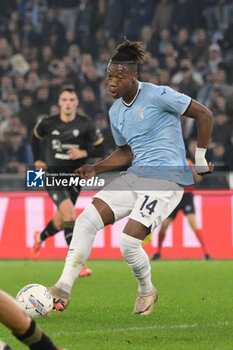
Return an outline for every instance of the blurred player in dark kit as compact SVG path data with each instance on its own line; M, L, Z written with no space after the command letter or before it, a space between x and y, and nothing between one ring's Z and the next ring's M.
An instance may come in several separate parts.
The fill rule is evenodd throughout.
M68 86L61 89L58 102L60 109L60 114L55 116L49 117L42 120L35 126L32 141L32 147L34 158L34 162L36 169L44 169L49 173L61 174L68 173L73 173L76 168L85 164L87 158L103 156L103 138L101 132L95 126L92 120L76 113L79 101L76 92L73 87ZM65 237L68 247L71 241L76 214L74 206L80 192L80 185L76 186L74 185L66 188L46 187L49 195L57 206L57 210L53 219L50 221L42 232L35 232L34 237L34 245L32 249L32 258L37 258L41 248L43 241L64 229ZM40 141L46 137L45 157L45 161L41 161L40 150ZM80 272L80 276L91 275L91 270L84 266Z

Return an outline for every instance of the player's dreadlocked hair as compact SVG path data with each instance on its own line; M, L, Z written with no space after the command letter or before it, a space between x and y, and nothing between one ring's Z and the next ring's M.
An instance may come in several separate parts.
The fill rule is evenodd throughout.
M117 62L126 63L130 63L134 64L139 63L143 63L143 61L146 55L146 53L143 49L141 45L142 45L142 42L135 41L133 42L124 37L124 41L125 40L122 44L118 45L113 56L112 55L111 61L112 63Z

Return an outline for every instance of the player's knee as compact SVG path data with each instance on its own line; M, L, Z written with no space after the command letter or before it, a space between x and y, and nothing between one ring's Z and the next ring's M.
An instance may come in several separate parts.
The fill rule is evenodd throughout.
M107 203L102 200L103 199L98 198L94 198L92 203L95 207L96 209L100 214L105 226L111 224L113 224L115 220L115 218L114 214L112 210Z
M87 229L89 228L93 228L97 231L98 231L104 227L104 224L100 214L99 213L93 204L91 204L87 207L86 207L82 214L76 219L75 225L75 229L77 229L77 231L80 226Z

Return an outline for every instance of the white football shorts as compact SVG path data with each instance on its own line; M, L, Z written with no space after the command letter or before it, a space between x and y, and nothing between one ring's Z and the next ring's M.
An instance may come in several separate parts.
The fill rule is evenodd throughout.
M115 217L115 222L127 216L132 219L141 223L147 227L151 226L151 230L154 230L157 226L161 224L164 219L167 218L180 202L182 198L184 190L183 187L173 182L166 180L139 177L131 173L127 173L121 175L115 180L106 186L93 197L98 198L106 202L113 212Z

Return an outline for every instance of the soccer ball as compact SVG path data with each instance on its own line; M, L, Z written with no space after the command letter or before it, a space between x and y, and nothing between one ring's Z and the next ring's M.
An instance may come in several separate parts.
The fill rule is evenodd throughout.
M53 308L53 299L47 288L42 285L38 284L29 284L21 289L18 293L16 297L16 300L18 303L22 308L29 316L33 318L46 316L50 313Z

